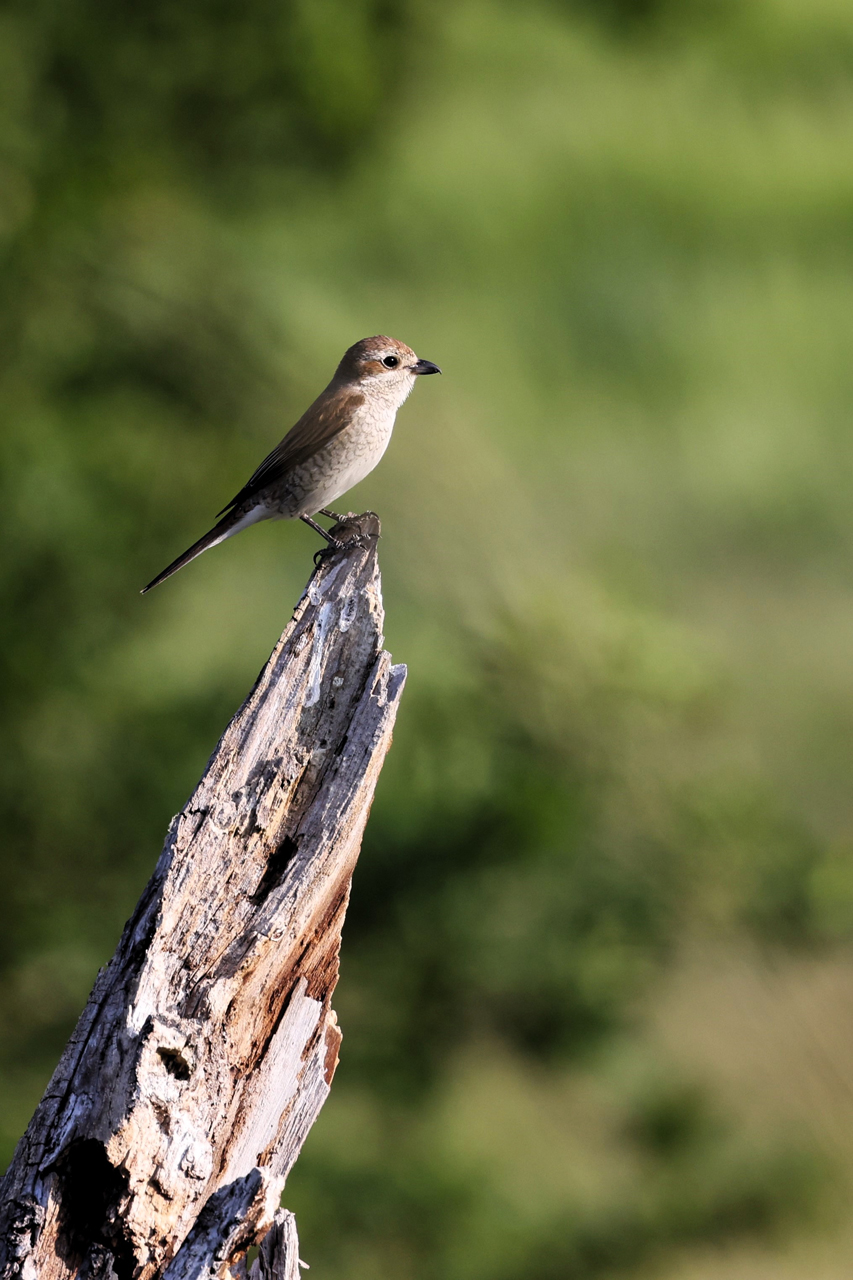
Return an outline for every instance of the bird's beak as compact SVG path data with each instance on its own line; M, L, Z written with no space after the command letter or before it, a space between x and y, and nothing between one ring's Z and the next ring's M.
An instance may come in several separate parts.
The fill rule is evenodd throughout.
M409 366L410 370L417 375L440 374L441 370L437 365L427 360L419 359L413 365Z

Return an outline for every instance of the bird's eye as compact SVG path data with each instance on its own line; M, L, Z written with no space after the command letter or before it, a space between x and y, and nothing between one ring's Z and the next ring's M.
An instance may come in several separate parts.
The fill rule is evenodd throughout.
M390 369L398 367L399 361L398 356L389 355L382 358L382 362L384 366Z

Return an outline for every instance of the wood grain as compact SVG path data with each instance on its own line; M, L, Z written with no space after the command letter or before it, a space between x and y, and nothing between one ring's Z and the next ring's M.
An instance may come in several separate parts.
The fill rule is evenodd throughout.
M90 999L0 1188L0 1276L63 1280L71 1276L143 1280L246 1274L241 1259L277 1221L278 1234L255 1264L258 1276L295 1274L295 1228L276 1216L285 1179L329 1091L342 1037L331 1005L350 884L379 771L388 748L405 674L382 649L383 612L376 549L378 520L353 517L339 532L360 534L363 544L323 559L247 701L228 726L187 806L172 822L160 860L109 965L99 975Z

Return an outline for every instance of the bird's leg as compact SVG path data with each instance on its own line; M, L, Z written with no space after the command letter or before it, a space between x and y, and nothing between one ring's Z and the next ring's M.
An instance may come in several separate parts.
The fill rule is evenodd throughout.
M327 508L321 508L318 513L323 515L330 519L334 520L337 524L345 519L345 517Z
M315 553L314 560L315 564L327 555L339 551L348 550L355 547L365 548L368 544L359 532L344 540L333 536L330 532L323 529L310 516L304 515L299 518L323 537L328 545ZM346 518L342 516L337 523L339 523ZM321 510L320 514L327 514Z
M311 528L321 535L327 545L316 552L313 558L315 566L325 556L339 549L341 544L309 516L304 515L299 518Z
M310 517L306 515L303 515L299 518L327 541L326 542L335 547L341 544Z

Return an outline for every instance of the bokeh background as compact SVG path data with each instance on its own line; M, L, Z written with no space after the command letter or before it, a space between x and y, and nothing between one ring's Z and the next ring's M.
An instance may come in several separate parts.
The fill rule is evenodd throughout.
M355 882L336 1003L346 1036L336 1086L286 1190L317 1280L840 1280L850 1274L853 1173L853 503L853 6L849 0L187 0L6 0L0 11L0 347L2 724L0 906L0 1148L8 1161L87 995L153 867L164 833L279 634L307 576L317 541L304 526L264 525L217 549L146 599L137 589L200 532L325 382L346 345L376 331L400 336L446 372L417 386L381 467L350 498L381 513L388 645L411 675Z

